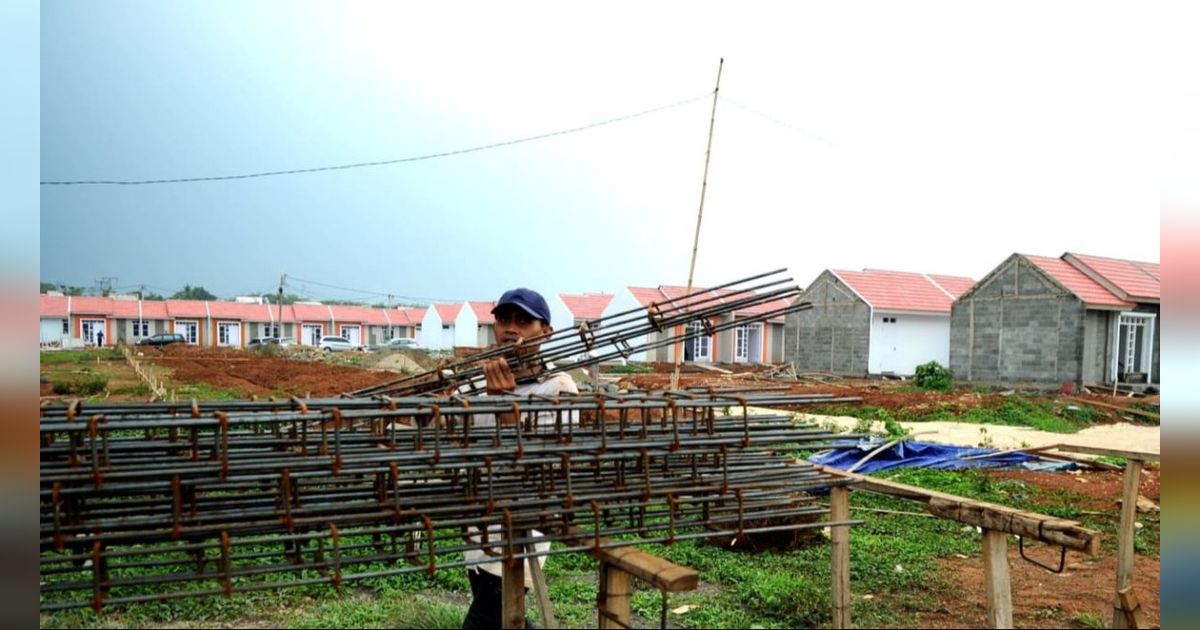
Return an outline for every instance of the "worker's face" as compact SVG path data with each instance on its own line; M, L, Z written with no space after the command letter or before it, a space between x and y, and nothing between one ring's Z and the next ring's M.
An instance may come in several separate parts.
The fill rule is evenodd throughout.
M552 327L540 319L536 318L517 306L506 305L497 309L495 313L495 331L497 341L502 344L515 342L519 339L529 340L547 334L552 331ZM538 351L540 343L534 344L523 344L517 352L524 357L532 355Z

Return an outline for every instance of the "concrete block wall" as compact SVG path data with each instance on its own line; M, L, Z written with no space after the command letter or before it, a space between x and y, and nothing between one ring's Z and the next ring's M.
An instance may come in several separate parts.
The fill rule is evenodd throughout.
M1021 256L1012 256L952 306L951 325L950 367L957 380L993 383L1042 383L1083 382L1085 328L1085 307L1079 299L1059 286Z
M867 375L868 369L870 322L870 307L831 273L825 270L809 287L800 300L814 303L813 309L790 314L786 317L784 329L784 360L790 363L799 371L816 371L847 375Z

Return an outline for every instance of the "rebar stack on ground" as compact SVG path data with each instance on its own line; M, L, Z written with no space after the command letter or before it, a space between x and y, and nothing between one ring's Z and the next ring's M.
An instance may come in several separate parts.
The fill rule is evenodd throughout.
M787 414L755 413L752 407L853 401L828 395L789 396L776 390L711 390L549 397L505 396L307 399L173 403L81 403L44 405L41 411L41 605L42 611L220 594L312 584L340 585L351 580L467 565L463 551L484 550L486 559L508 560L601 547L829 526L825 510L802 491L845 483L781 452L826 445L833 435L813 426L798 424ZM530 546L534 528L564 545L542 553Z
M543 336L518 342L541 345L539 374L548 374L567 371L595 363L628 358L633 354L691 340L701 335L712 335L751 323L764 321L811 308L808 302L792 302L803 293L790 277L781 276L787 269L779 269L707 289L698 289L690 293L651 304L646 309L638 308L616 313L578 327L565 327ZM463 389L479 382L484 372L478 363L485 359L505 357L513 368L521 367L512 355L515 344L504 344L466 358L447 363L433 370L350 392L358 397L383 394L406 396ZM790 301L788 306L746 314L746 310L781 300ZM740 312L737 317L713 325L712 319ZM596 354L585 359L576 359L588 351ZM693 322L699 322L700 328L688 327Z

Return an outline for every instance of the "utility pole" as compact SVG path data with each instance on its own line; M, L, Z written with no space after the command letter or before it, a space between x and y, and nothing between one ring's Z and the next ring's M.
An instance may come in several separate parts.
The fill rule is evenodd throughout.
M143 306L144 284L139 285L138 296L138 334L133 336L137 337L142 336L143 330Z
M713 96L713 100L708 137L700 200L693 247L686 290L685 295L691 293L693 282L694 269L697 255L699 238L705 197L713 131L715 124L715 115L723 61L723 56L719 62L718 72ZM675 355L675 364L671 380L671 389L677 391L683 352L677 351ZM694 340L685 340L684 343L694 342Z
M282 302L283 296L284 285L286 281L286 273L281 275L278 291L278 301L277 299L279 314L279 319L275 328L274 337L277 339L281 337L283 318Z

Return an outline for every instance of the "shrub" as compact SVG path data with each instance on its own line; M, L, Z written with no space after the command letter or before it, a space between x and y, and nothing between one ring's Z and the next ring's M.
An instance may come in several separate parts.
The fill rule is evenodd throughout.
M916 366L916 383L918 387L924 390L945 391L949 391L953 389L953 376L951 371L936 361L935 360Z

